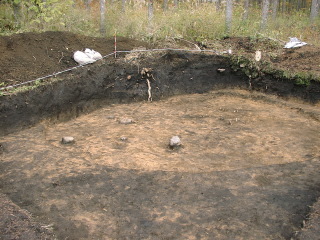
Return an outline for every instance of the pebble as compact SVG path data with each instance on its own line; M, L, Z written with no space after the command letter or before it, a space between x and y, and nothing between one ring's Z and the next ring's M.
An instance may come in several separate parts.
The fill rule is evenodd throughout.
M67 137L63 137L61 141L61 143L66 144L70 144L75 142L74 137L66 136Z
M0 142L0 154L4 152L4 147Z
M128 139L129 138L122 136L124 137L120 137L120 140L123 141L127 141Z
M176 148L181 146L181 141L179 137L177 136L173 136L170 140L169 145L171 149Z
M127 118L122 118L124 119L120 119L119 122L121 124L130 124L135 122L131 119Z

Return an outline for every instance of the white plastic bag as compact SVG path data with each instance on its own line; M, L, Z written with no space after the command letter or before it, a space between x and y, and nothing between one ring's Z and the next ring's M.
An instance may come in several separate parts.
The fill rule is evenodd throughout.
M74 60L81 65L84 64L92 63L100 59L102 59L102 55L100 53L88 48L86 48L84 52L82 51L76 51L73 56Z
M88 55L81 51L76 51L73 56L74 60L81 65L82 64L92 63L96 61L96 60L93 59L88 56Z
M84 52L86 52L84 53L92 59L97 60L102 59L102 55L98 52L97 52L94 50L87 48L86 48Z
M287 49L301 47L305 45L307 45L307 43L305 42L300 41L298 38L295 37L291 38L292 37L288 38L291 40L285 44L284 48L289 48Z

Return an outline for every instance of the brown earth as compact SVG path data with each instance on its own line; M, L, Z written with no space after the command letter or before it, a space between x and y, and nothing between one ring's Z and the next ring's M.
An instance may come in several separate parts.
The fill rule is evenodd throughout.
M26 33L0 37L1 66L0 70L1 82L4 86L14 84L31 80L61 71L77 65L77 64L72 58L73 52L79 50L84 50L84 48L91 48L99 52L104 55L114 52L114 38L105 39L88 37L65 32L46 32L44 33ZM320 48L313 45L308 45L301 48L293 49L282 49L284 44L265 39L234 38L218 41L210 42L201 49L212 49L221 52L232 48L233 53L244 55L253 60L256 50L262 50L262 60L270 61L275 68L283 69L296 72L311 72L316 76L320 76ZM152 48L152 45L130 39L119 37L117 39L117 50L131 50L138 47ZM194 45L182 40L176 40L169 43L163 43L159 46L174 47L179 47L195 49Z
M308 219L311 207L319 196L320 137L319 86L315 81L306 87L298 86L288 80L276 80L269 76L261 76L251 81L240 72L233 72L227 57L214 54L193 54L170 52L119 55L118 61L112 58L69 72L27 91L2 92L0 100L0 190L12 200L1 194L0 239L263 239L282 239L299 238L318 239L319 205L316 203L304 230L300 231L304 221ZM41 34L29 33L0 38L1 62L0 72L4 86L20 83L78 65L72 59L72 52L87 47L95 49L104 55L114 51L114 40L94 38L59 32L49 32ZM236 53L253 59L255 51L261 49L263 58L272 62L273 66L298 72L313 72L315 77L319 72L319 48L311 46L286 51L272 41L232 38L206 46L221 52L230 48ZM129 50L140 47L150 48L149 44L118 37L117 50ZM168 141L172 135L180 135L183 145L178 151L168 149ZM70 145L62 145L59 140L66 135L75 136L76 142ZM183 41L161 44L171 47L195 47ZM154 102L140 102L148 99L146 79L150 80ZM149 78L140 72L144 67L153 69ZM120 124L122 118L133 119L132 124ZM287 98L264 95L271 93ZM216 72L218 68L226 69L223 73ZM314 105L300 100L311 100ZM187 93L191 95L174 96Z
M320 64L319 66L320 58L320 47L313 45L307 45L300 48L288 49L283 49L284 43L282 41L278 41L266 39L237 38L236 38L231 38L217 44L212 44L209 46L229 46L233 50L235 54L247 56L250 59L254 59L255 53L258 49L262 51L262 61L266 61L270 63L274 69L279 69L291 72L312 74L318 77L320 76Z
M0 239L23 239L27 240L34 239L49 239L53 238L52 230L50 232L50 226L42 226L38 223L34 222L31 214L27 211L22 209L15 204L5 195L0 193L0 210L1 208L0 217L0 227L1 231L0 235Z
M20 207L29 211L41 225L50 225L57 239L290 239L299 231L319 193L320 141L319 123L320 115L319 106L307 106L303 103L280 100L276 97L240 90L219 90L208 93L183 95L155 102L139 102L128 104L112 104L72 120L53 125L45 121L33 127L2 137L3 152L1 158L1 191L6 194ZM174 134L182 138L182 148L175 150L168 149L168 141ZM62 136L74 136L75 144L65 145L60 143ZM130 124L121 124L122 119L133 119ZM2 239L14 239L6 236Z
M1 67L0 66L1 83L4 83L4 86L11 85L31 80L61 71L69 68L78 65L72 58L74 52L78 50L83 50L86 48L94 49L104 55L114 52L114 39L109 39L95 38L77 35L66 32L47 32L43 33L27 33L0 37ZM147 47L148 44L137 41L119 37L117 39L117 50L131 50L137 47Z

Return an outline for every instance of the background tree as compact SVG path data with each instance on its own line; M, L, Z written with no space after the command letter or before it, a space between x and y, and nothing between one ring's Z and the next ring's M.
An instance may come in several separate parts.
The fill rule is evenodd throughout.
M168 0L164 0L163 3L163 9L164 11L168 10Z
M100 33L102 37L105 37L106 36L106 32L105 17L105 0L100 0Z
M220 11L221 7L221 0L216 0L216 10L219 11Z
M312 0L311 8L310 17L311 22L315 22L314 21L318 15L319 13L319 0Z
M179 2L179 0L174 0L174 7L178 8Z
M84 0L85 6L87 11L90 11L91 8L90 5L92 1L93 0Z
M226 14L226 34L229 35L231 33L232 23L233 5L232 0L226 0L226 12L225 10Z
M272 3L272 19L275 20L277 16L277 13L279 4L279 0L273 0Z
M262 29L262 30L266 28L268 16L269 8L270 3L269 0L263 0L262 3L262 13L261 24L260 29Z
M282 13L285 13L287 10L287 0L282 0L281 3L281 7Z
M13 1L12 2L12 6L14 15L14 19L15 23L14 23L17 27L20 23L21 17L21 0L15 0Z
M148 3L148 18L149 24L151 24L154 14L153 0L149 0Z
M122 5L121 12L124 13L126 9L125 10L126 6L126 0L122 0Z
M241 20L247 20L248 18L249 10L249 6L250 0L244 0L244 2L243 6L244 10L243 19Z

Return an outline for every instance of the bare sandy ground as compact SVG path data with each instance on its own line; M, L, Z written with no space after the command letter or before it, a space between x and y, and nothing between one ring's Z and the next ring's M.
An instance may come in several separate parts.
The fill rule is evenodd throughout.
M318 105L311 105L292 100L282 100L274 96L239 90L221 90L208 93L177 96L161 101L111 105L73 120L53 125L44 122L34 127L0 138L3 149L1 156L1 188L15 203L31 212L38 222L51 225L58 239L289 239L295 235L319 194L320 134L319 125L320 113ZM182 141L182 148L175 150L168 149L169 139L176 134ZM75 137L75 144L60 144L63 136ZM122 119L133 120L128 124L121 123Z

